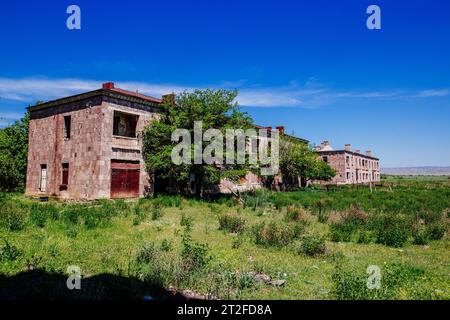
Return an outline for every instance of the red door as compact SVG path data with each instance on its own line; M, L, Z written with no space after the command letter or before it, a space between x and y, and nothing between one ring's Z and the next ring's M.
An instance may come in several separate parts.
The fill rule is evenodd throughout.
M112 160L111 167L111 198L118 198L139 197L139 184L140 170L138 162L130 162L124 161Z

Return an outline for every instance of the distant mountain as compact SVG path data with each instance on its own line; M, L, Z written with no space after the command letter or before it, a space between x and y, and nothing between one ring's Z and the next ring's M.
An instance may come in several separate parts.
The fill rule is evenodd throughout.
M413 167L381 168L381 173L391 175L412 175L433 176L450 176L450 166L443 167L431 166L425 166L423 167Z

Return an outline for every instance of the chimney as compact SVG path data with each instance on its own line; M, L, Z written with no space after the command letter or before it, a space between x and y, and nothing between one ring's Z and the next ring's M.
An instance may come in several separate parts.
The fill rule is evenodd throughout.
M360 150L358 149L356 149L355 152L356 153L360 154Z
M345 144L345 151L351 151L351 144Z
M162 103L164 104L175 105L175 94L173 93L169 94L167 94L162 96Z
M276 128L279 132L282 136L283 135L285 131L285 130L284 126L277 126Z
M107 83L103 83L102 88L106 90L113 89L114 87L114 82L105 82Z
M366 156L372 157L372 153L371 150L368 150L365 152Z

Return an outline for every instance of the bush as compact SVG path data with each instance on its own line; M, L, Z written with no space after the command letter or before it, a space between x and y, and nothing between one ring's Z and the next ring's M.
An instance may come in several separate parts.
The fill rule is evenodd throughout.
M234 249L238 249L240 248L242 244L244 239L243 238L242 236L237 236L233 238L232 243L232 248Z
M415 223L412 228L413 244L420 245L424 245L428 244L429 241L426 226L420 221L416 223Z
M6 239L5 241L5 245L1 248L0 253L0 261L13 261L20 257L23 253L21 250L14 245L9 243Z
M242 232L245 226L245 221L243 218L236 214L226 213L227 214L222 214L218 216L219 224L219 230L225 230L232 233Z
M191 238L187 232L183 237L182 244L181 259L182 257L182 267L185 272L196 272L201 270L205 268L208 264L211 259L207 245L205 244L198 243L191 239Z
M135 261L135 272L138 278L152 288L162 288L167 284L167 280L170 276L170 272L167 267L168 266L167 262L164 258L163 252L157 248L154 242L149 242L142 247L137 254Z
M151 216L152 220L157 220L163 216L163 212L161 206L157 204L154 203L152 206L151 212Z
M20 202L6 201L2 203L2 212L0 215L0 225L9 231L17 231L23 229L27 222L29 212L29 208L25 205Z
M134 210L133 225L138 225L147 218L147 215L145 211L144 211L139 204L135 205Z
M185 227L185 229L187 232L191 231L193 223L193 218L188 216L183 212L181 216L180 223L180 225Z
M357 243L363 244L367 244L372 242L374 237L373 234L373 232L369 230L362 229L357 232Z
M352 238L353 233L357 230L357 226L356 225L340 221L341 222L332 223L330 226L330 232L331 240L335 242L350 242Z
M292 242L295 238L294 227L293 229L292 225L279 223L273 221L268 224L262 222L252 227L252 232L254 240L257 245L270 246L280 247L285 246Z
M362 210L356 205L351 205L345 213L341 213L341 218L336 222L330 224L330 232L331 240L337 242L348 242L352 241L354 234L359 231L358 240L366 241L364 234L362 239L361 237L367 224L368 214Z
M376 235L376 242L382 244L389 246L396 247L402 247L406 243L411 232L409 221L404 217L398 214L397 215L391 214L380 214L373 217L371 225Z
M172 242L170 240L164 239L161 243L161 247L160 245L161 250L167 252L172 250Z
M37 203L33 203L30 209L30 222L35 225L39 227L44 227L47 220L47 213L41 205Z
M290 205L287 208L286 214L285 216L285 220L289 222L292 221L302 221L300 220L304 219L305 213L304 209Z
M325 238L320 236L308 235L307 235L302 238L301 244L299 250L302 253L310 256L314 256L319 255L325 253Z
M430 240L438 240L442 239L445 235L447 231L447 226L445 222L446 221L437 221L427 226L427 235Z
M68 206L62 213L62 217L63 221L67 224L77 224L83 214L82 208L77 206Z
M315 201L312 206L317 213L318 221L322 223L326 222L328 218L327 210L332 206L333 202L334 201L330 198L322 198Z

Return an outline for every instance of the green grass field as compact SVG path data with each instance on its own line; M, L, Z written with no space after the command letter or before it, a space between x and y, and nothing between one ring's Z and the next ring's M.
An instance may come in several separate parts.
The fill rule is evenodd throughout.
M245 206L238 205L235 199L222 198L212 202L188 200L177 197L163 197L130 201L97 201L86 203L37 202L18 194L1 194L0 199L0 297L9 299L33 297L73 299L105 299L124 298L141 299L145 294L164 299L164 289L174 287L181 291L187 289L204 294L208 293L220 298L247 299L450 299L450 261L448 231L450 204L450 179L421 179L389 178L377 187L336 187L330 190L314 189L285 193L260 192L244 196ZM65 286L68 265L78 265L82 271L81 290L68 290ZM381 269L381 280L379 289L368 289L366 283L369 276L366 271L371 264ZM282 287L258 280L258 274L277 280L286 280Z

